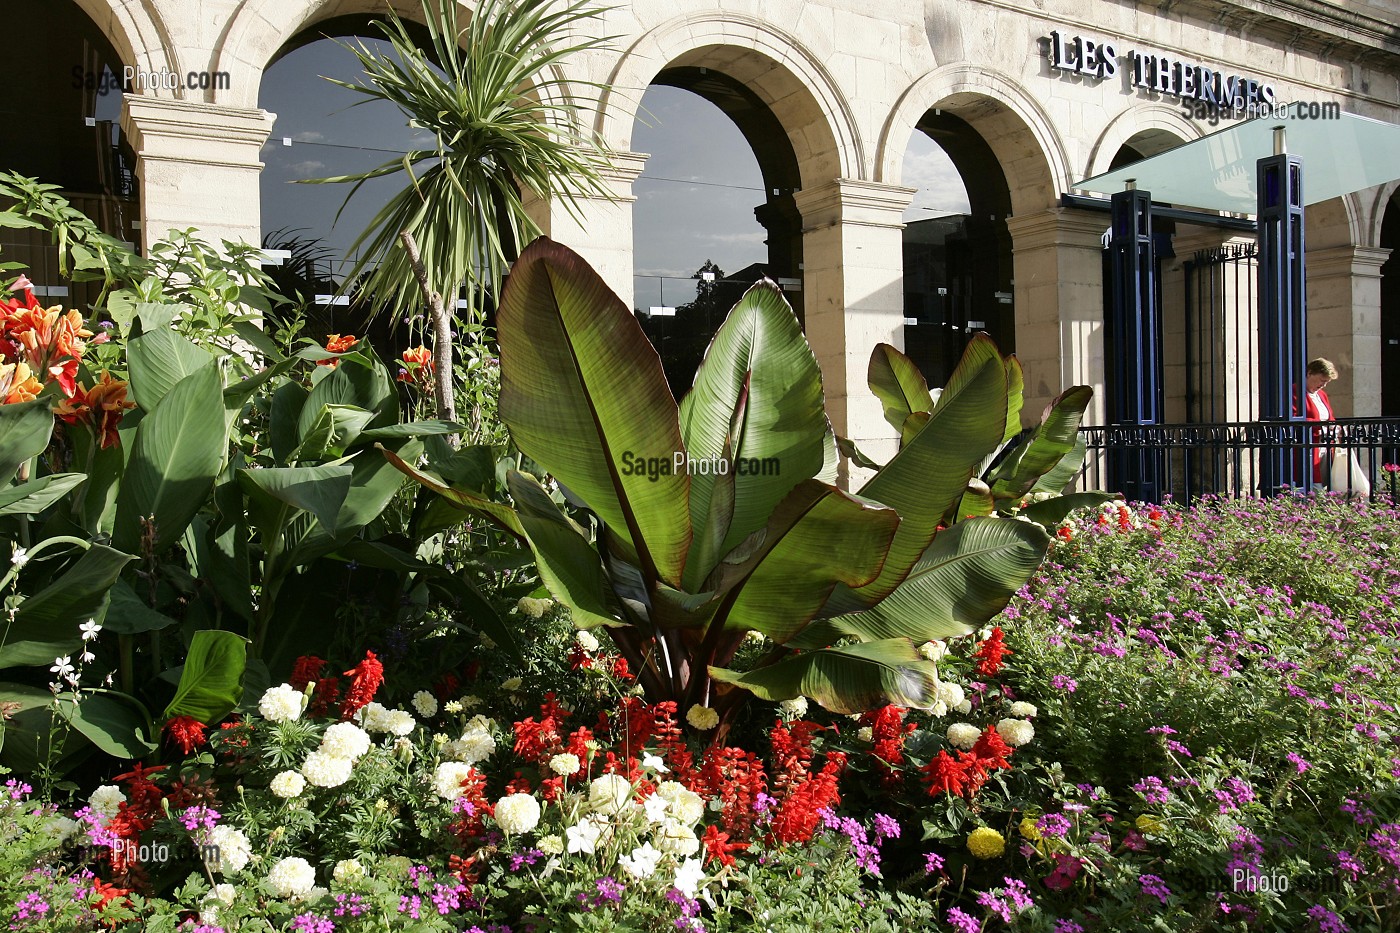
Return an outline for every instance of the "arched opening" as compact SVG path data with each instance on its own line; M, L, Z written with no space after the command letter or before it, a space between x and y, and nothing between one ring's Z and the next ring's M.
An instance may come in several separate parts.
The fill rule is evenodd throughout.
M1391 250L1391 254L1381 270L1381 357L1382 395L1381 415L1387 417L1400 417L1400 190L1389 198L1383 217L1379 246Z
M305 184L306 179L365 173L429 141L428 131L408 126L405 116L389 102L369 99L332 83L329 78L356 84L365 79L357 58L342 43L361 43L375 52L392 55L392 48L370 17L355 15L321 21L297 34L282 47L264 71L257 104L277 116L274 130L262 150L261 221L263 246L276 252L268 271L286 295L300 297L307 317L303 335L322 341L329 333L366 334L366 309L350 303L350 298L337 295L357 257L351 247L379 210L406 182L401 175L368 180L346 201L351 184ZM395 335L405 318L396 314L377 317L372 338L386 349L409 338Z
M933 108L920 119L905 154L901 177L905 185L919 189L905 214L906 227L903 232L905 348L931 385L943 386L974 333L987 332L1005 355L1016 351L1015 312L1012 290L1012 244L1006 221L1011 212L1011 195L1006 176L990 146L966 120L948 111Z
M634 148L651 155L634 185L633 229L635 307L645 330L660 354L672 391L679 397L688 390L705 349L731 307L754 282L766 276L779 283L801 318L802 221L792 195L800 186L798 161L779 120L752 88L718 70L694 64L673 66L659 72L643 97L632 136Z
M106 35L73 0L14 0L5 8L11 22L23 23L23 66L8 69L0 99L0 117L8 129L0 137L0 167L56 185L71 205L93 219L103 231L127 242L135 242L140 217L134 155L119 127L123 95L123 63ZM0 228L0 246L5 260L25 263L39 293L65 305L81 308L97 296L95 283L61 283L58 272L57 252L43 231Z

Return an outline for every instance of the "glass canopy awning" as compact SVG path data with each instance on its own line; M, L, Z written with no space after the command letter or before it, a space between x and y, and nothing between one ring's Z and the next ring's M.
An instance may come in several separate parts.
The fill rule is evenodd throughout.
M1113 171L1076 183L1073 190L1112 194L1123 190L1130 179L1138 188L1149 192L1154 201L1211 210L1253 214L1257 211L1257 160L1275 154L1274 127L1284 126L1287 151L1304 161L1303 202L1308 205L1388 182L1400 177L1400 126L1348 113L1319 118L1326 111L1315 104L1296 102L1288 105L1286 115L1257 117Z

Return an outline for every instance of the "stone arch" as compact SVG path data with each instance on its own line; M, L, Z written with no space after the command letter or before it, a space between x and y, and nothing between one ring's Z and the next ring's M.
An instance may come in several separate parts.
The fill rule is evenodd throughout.
M163 66L173 73L183 73L178 44L173 41L163 20L148 4L123 3L118 0L75 0L75 4L91 19L112 44L124 64L145 71L159 71Z
M1400 179L1397 180L1378 186L1371 197L1360 199L1363 210L1362 225L1363 239L1357 241L1360 245L1371 246L1380 246L1382 227L1385 220L1386 212L1391 203L1391 199L1400 191Z
M835 178L864 178L864 148L852 110L836 81L816 55L791 36L761 20L743 14L706 12L677 17L646 32L625 51L607 80L611 87L601 99L596 130L613 151L630 151L632 130L640 104L640 95L662 69L689 66L719 70L754 92L783 126L800 166L804 188Z
M1037 101L1012 79L990 69L967 65L947 65L921 76L905 91L884 124L876 153L876 180L894 184L901 175L905 151L920 119L932 108L946 109L966 121L982 136L997 157L1010 185L1013 213L1022 214L1052 206L1072 181L1069 160L1050 118Z
M1355 193L1333 198L1307 206L1305 212L1305 247L1309 250L1362 245L1362 212L1364 208ZM1304 193L1306 194L1306 174L1304 180Z
M1110 171L1110 164L1123 145L1136 137L1151 133L1167 133L1180 142L1192 141L1205 135L1199 126L1181 115L1179 111L1160 104L1128 108L1110 120L1092 147L1084 177L1091 177ZM1156 151L1146 154L1154 155Z

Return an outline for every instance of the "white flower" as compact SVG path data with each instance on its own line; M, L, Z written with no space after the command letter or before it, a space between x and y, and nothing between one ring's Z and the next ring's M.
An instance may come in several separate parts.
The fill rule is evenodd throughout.
M668 802L654 793L643 801L643 810L649 822L654 823L663 823L667 818Z
M496 750L496 742L488 730L469 727L460 739L446 744L443 748L443 756L471 764L487 760Z
M873 743L873 728L870 726L865 726L857 730L856 737L859 742L866 744Z
M592 781L589 786L589 802L594 811L607 815L614 815L621 812L632 798L632 788L628 779L616 774L604 774Z
M17 546L13 546L13 552L11 560L13 565L17 567L23 566L28 561L27 549Z
M564 831L567 839L567 851L571 854L578 853L593 854L601 834L601 827L595 822L591 820L585 820L576 825L568 828Z
M700 842L692 828L674 819L668 819L655 830L654 836L659 852L680 856L690 856L699 852Z
M923 657L930 661L936 662L946 655L947 651L946 643L939 640L933 640L920 645L918 650Z
M704 815L705 805L703 798L677 781L666 781L657 786L656 795L668 801L670 815L684 824L692 826L699 822Z
M49 670L71 683L75 680L74 675L74 667L71 663L71 656L64 656L60 657L56 657L53 665Z
M97 788L88 798L88 802L92 809L99 814L106 820L115 816L118 812L120 804L126 801L127 797L121 789L114 785L104 785Z
M307 757L301 768L301 772L310 784L326 788L338 787L348 781L352 773L353 763L350 759L320 751L313 751Z
M502 682L501 687L505 690L511 692L518 691L521 687L523 682L521 677L516 676L508 679Z
M398 736L406 736L412 733L418 724L411 714L402 710L392 709L382 713L378 722L379 730Z
M365 868L359 860L352 858L336 862L333 871L333 879L342 884L346 884L352 881L364 878L366 874Z
M446 800L454 800L460 797L463 792L462 782L473 775L473 769L470 764L448 761L438 765L434 774L433 784L436 795Z
M367 732L380 732L385 731L382 727L381 722L383 715L389 711L380 703L371 701L355 712L354 717Z
M783 718L788 720L799 719L807 714L808 708L808 702L806 697L800 696L792 699L781 701L779 704L779 709Z
M676 870L673 886L688 898L694 898L700 882L705 878L701 860L696 858L687 858Z
M999 721L996 725L996 730L1008 746L1017 747L1027 744L1034 738L1034 728L1030 722L1018 719L1006 718Z
M974 726L966 723L954 723L947 728L947 741L958 749L969 750L974 746L982 732Z
M298 797L306 787L306 781L302 774L295 771L287 770L281 772L274 777L270 783L269 788L272 793L279 798L288 799Z
M444 708L445 712L452 714L463 712L463 703L459 700L451 700L444 704Z
M209 839L210 850L214 860L208 864L211 870L221 872L225 875L243 870L251 858L251 844L243 832L224 824L219 824L211 831Z
M212 890L208 893L207 897L218 901L227 906L231 906L236 898L236 889L232 884L226 883L221 883L214 886Z
M460 701L465 710L470 710L481 704L481 701L479 697L472 695L468 695L461 698Z
M67 842L77 831L79 824L75 821L61 815L55 815L43 824L43 830L60 844Z
M947 704L940 700L936 700L934 704L930 707L929 712L932 717L941 718L947 715L949 708Z
M88 641L98 636L103 626L95 622L95 619L89 619L88 621L79 626L84 641Z
M643 752L642 767L651 769L659 773L668 773L669 769L664 763L663 759L649 752Z
M959 685L944 681L938 683L936 694L938 700L944 703L947 707L955 708L966 699L964 691Z
M541 851L547 855L555 856L563 854L565 850L564 845L564 840L556 834L550 834L538 839L537 846Z
M86 663L94 661L96 656L93 652L85 649L79 657L81 662Z
M281 860L273 866L268 875L268 880L277 896L285 898L308 895L315 886L315 872L311 865L302 857L289 857Z
M268 689L259 701L259 713L267 720L280 723L293 721L299 719L307 700L303 693L285 683Z
M497 801L494 811L494 817L499 827L508 835L517 835L529 832L538 825L541 811L539 803L531 794L516 793L504 797Z
M519 599L517 607L522 614L532 619L539 619L554 606L553 600L532 598L527 596Z
M688 724L701 731L707 731L716 727L719 723L719 717L715 710L698 704L692 706L688 711L686 716Z
M1032 718L1037 715L1038 711L1037 707L1030 703L1022 701L1018 701L1011 704L1009 710L1010 714L1014 717L1026 719Z
M418 691L413 695L411 703L418 715L423 718L430 718L438 712L438 701L429 691Z
M654 872L663 853L652 847L650 843L646 844L633 850L629 855L620 856L618 862L627 873L640 880L650 877Z
M561 753L553 756L549 762L549 768L556 774L563 776L569 776L578 772L581 766L579 756L569 753Z
M965 699L961 702L956 704L949 704L952 709L957 713L965 715L971 712L972 706L970 699Z
M371 745L371 738L361 727L349 722L341 722L330 726L323 735L320 750L326 754L351 759L356 759L367 753Z
M583 650L591 654L599 650L600 645L596 637L586 630L581 630L577 632L575 637L578 644Z

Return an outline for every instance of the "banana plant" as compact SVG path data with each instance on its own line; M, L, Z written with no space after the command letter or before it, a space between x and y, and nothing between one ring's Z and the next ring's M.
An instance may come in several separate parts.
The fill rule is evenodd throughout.
M577 254L543 237L520 255L503 294L497 323L502 376L500 413L515 442L548 475L508 474L513 507L491 502L389 453L395 466L461 508L478 513L529 542L543 580L582 628L605 627L653 700L712 706L725 724L748 696L777 701L806 695L834 712L849 713L889 704L926 709L936 701L937 671L916 649L922 642L970 633L995 616L1042 562L1050 537L1040 524L987 511L963 519L960 506L987 459L1019 431L1020 371L979 334L936 399L921 384L888 348L877 348L873 390L883 398L908 387L907 400L886 402L912 424L898 453L854 492L834 485L839 447L826 414L820 369L793 313L775 284L761 282L744 295L714 337L689 393L677 404L663 375L661 361L628 308ZM995 468L1003 498L1062 465L1047 445L1033 444L1011 465ZM770 651L747 671L728 666L751 631L762 635ZM556 484L571 507L562 510L551 493ZM1067 409L1090 391L1076 388Z

